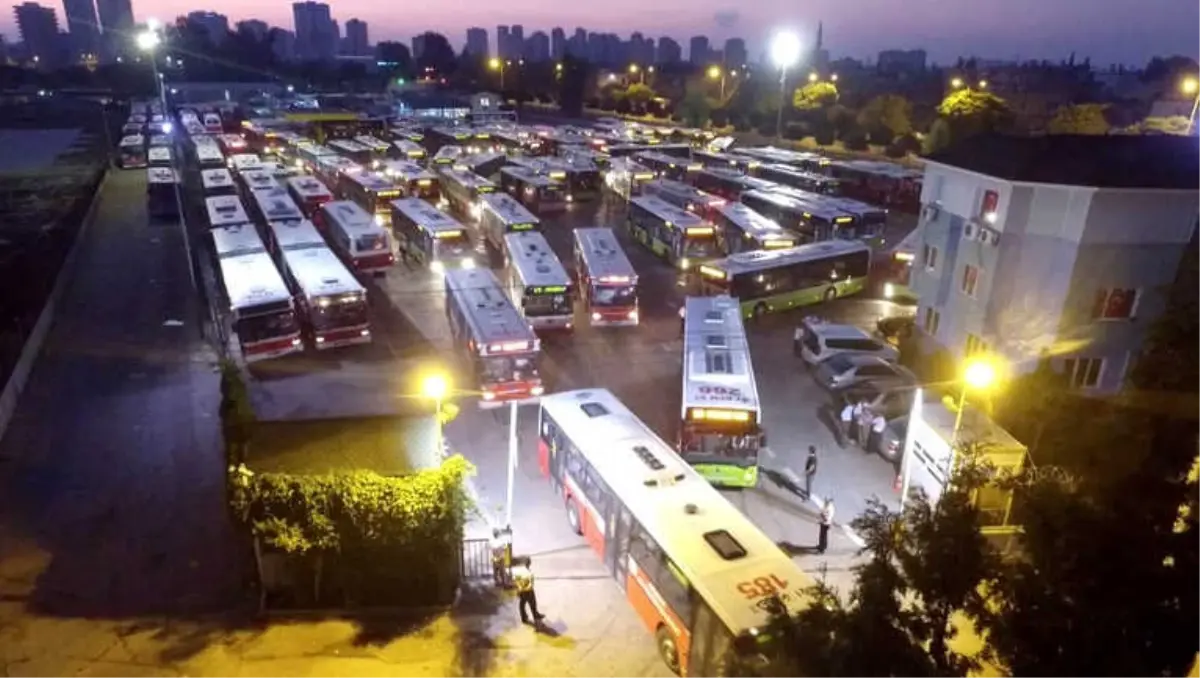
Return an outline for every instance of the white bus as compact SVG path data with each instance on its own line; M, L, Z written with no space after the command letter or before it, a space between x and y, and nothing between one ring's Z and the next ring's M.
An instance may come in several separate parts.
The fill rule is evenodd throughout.
M206 131L213 134L219 134L223 132L223 124L219 113L215 112L208 112L203 114L202 123Z
M343 197L356 203L366 211L374 216L375 220L382 226L389 226L391 217L390 202L401 196L401 190L396 182L381 172L362 172L361 173L344 175L339 187Z
M714 227L695 214L679 208L655 196L645 195L631 199L628 226L631 236L655 254L685 272L699 263L715 257L718 253Z
M627 157L616 157L611 162L610 168L605 177L605 184L611 192L624 201L628 201L643 194L643 188L647 182L654 180L655 176L653 171Z
M258 169L239 171L238 176L241 180L246 190L251 191L263 189L280 188L281 184L272 172L265 168L258 168Z
M725 199L706 193L688 184L668 179L659 179L645 183L643 189L644 195L652 195L685 210L693 213L707 220L713 220L717 211L728 202Z
M324 204L334 199L333 193L318 179L309 175L290 176L286 181L289 192L305 214L310 217Z
M747 251L790 248L799 245L799 238L793 233L786 230L775 221L760 214L744 204L734 202L723 205L718 209L712 221L717 228L717 236L724 254L729 255Z
M557 393L541 397L538 427L538 460L540 471L562 497L569 526L582 536L617 583L648 631L654 634L659 653L667 667L681 676L729 676L732 664L760 671L773 643L790 642L791 638L772 638L761 632L772 623L776 612L797 615L808 603L807 589L815 583L778 544L698 474L611 393L601 388Z
M200 167L205 170L226 167L225 157L217 144L208 142L195 143L195 153L197 162Z
M369 135L357 135L352 140L370 151L371 157L373 164L378 162L386 158L392 146L391 144L373 136Z
M382 276L395 263L390 233L377 223L374 216L352 201L328 201L314 214L313 221L326 235L331 244L355 271Z
M230 169L240 175L248 171L259 170L263 169L263 161L257 154L246 154L242 154L228 155L227 161Z
M145 138L139 133L122 137L118 147L118 165L124 169L144 168L148 166L147 150L145 144Z
M304 220L300 221L269 222L267 231L270 242L271 250L277 254L287 251L314 247L321 248L328 248L327 243L311 221Z
M334 155L332 156L322 156L317 159L313 173L330 187L337 187L341 185L341 178L346 175L359 173L365 170L362 166L346 157Z
M326 144L340 155L351 160L356 163L362 165L369 165L372 160L372 152L370 148L355 141L344 139L331 139Z
M441 194L436 175L415 162L400 160L388 160L381 163L381 171L387 176L393 179L399 185L404 196L409 197L419 197L433 204L441 202Z
M306 329L317 349L322 350L345 345L369 343L371 338L365 289L345 266L334 252L326 247L309 246L281 250L280 257L283 269L294 294L301 302Z
M704 165L700 162L668 155L660 150L639 153L634 156L637 162L655 172L659 177L679 181L688 181L691 176L704 169Z
M495 184L488 180L464 169L450 168L444 168L439 171L439 181L441 185L443 195L448 199L450 206L464 216L474 220L479 219L481 210L480 197L495 192L497 188Z
M566 189L563 181L528 168L514 165L502 168L499 177L501 188L514 197L531 210L539 214L560 211L567 208Z
M597 227L593 228L579 228L574 230L574 251L576 275L583 303L593 326L630 326L639 324L639 311L637 285L638 276L611 229Z
M441 274L449 267L474 268L476 263L469 236L464 226L459 222L427 202L416 196L391 201L392 216L391 220L392 230L397 240L397 245L403 257L428 266L436 273Z
M226 169L222 167L206 169L201 171L201 182L204 194L207 196L224 195L236 195L237 191L237 187L231 173Z
M446 312L450 330L459 349L469 361L475 385L482 394L482 401L486 405L541 396L544 391L539 369L540 343L532 328L504 293L494 274L487 268L450 269L445 272Z
M206 209L210 228L240 225L252 223L240 199L235 195L218 195L205 198Z
M172 164L172 158L171 149L164 146L153 146L148 149L147 154L148 164L153 167L157 167L170 168Z
M532 327L536 330L572 329L574 313L572 280L550 247L542 233L535 231L511 233L505 236L505 256L507 285L511 299Z
M149 217L154 219L163 218L163 219L179 217L179 204L177 198L178 179L175 171L168 167L151 166L147 170L147 209Z
M422 162L426 160L427 154L426 150L416 142L406 139L400 139L393 142L394 146L403 158L409 161L416 162Z
M303 350L299 327L291 294L253 226L248 223L236 226L222 227L211 230L221 278L230 309L232 324L245 360L251 362L276 357Z
M292 220L297 221L305 218L304 214L291 198L288 191L281 187L277 186L272 188L258 189L252 190L252 198L259 215L263 222L284 221Z
M505 236L511 233L541 230L541 222L536 216L510 195L503 193L493 193L481 197L480 230L487 244L502 252L505 246Z
M725 296L688 297L685 302L682 384L682 401L679 449L681 456L714 484L737 487L755 487L758 477L758 452L764 443L759 396L738 300Z

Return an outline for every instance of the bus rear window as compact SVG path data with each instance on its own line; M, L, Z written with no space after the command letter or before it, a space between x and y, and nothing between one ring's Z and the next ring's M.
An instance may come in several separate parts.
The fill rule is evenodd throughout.
M357 251L363 252L388 249L386 239L382 234L369 234L360 236L355 239L355 246Z
M743 546L726 530L715 530L705 533L703 536L706 542L725 560L736 560L746 556L747 552Z

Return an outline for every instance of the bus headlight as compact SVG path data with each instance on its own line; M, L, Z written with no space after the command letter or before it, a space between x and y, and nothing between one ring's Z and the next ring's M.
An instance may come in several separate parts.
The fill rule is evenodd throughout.
M886 299L892 299L895 295L895 289L893 283L886 283L884 287L884 295Z
M637 310L633 310L628 313L628 319L635 322L638 321L639 315Z
M470 216L474 219L478 219L481 214L481 208L479 204L475 203L470 206L469 212Z
M444 274L445 269L444 264L440 261L433 261L430 265L431 270L435 273L439 275Z
M544 387L540 385L534 386L531 390L531 394L534 396L541 396L544 392Z
M376 224L380 226L384 226L385 224L384 216L376 214L374 218Z
M680 260L680 265L682 269L686 270L690 268L691 263L689 259L686 257Z
M591 316L592 320L595 321L599 321L602 319L602 315L598 312L593 312Z
M475 259L467 257L463 259L462 264L462 268L467 269L474 269L476 266Z

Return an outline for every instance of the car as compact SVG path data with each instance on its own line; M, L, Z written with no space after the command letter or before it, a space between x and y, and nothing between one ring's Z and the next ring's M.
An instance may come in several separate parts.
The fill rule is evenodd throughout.
M883 416L888 420L910 414L916 389L905 387L887 386L883 384L873 384L869 382L863 382L833 392L837 413L848 404L852 405L861 402L872 412Z
M873 451L884 459L892 463L898 474L901 467L905 439L907 431L908 416L906 415L889 419L883 433L876 439Z
M891 386L915 386L918 381L915 375L906 368L876 355L868 355L844 352L833 355L817 364L813 371L813 377L821 386L831 390L843 389L863 382L884 383Z
M839 353L862 355L874 355L893 362L899 359L898 350L884 341L874 337L864 330L856 326L844 324L828 323L815 319L806 319L796 331L794 339L795 351L806 364L811 367Z
M901 315L882 318L876 322L876 336L894 346L898 346L902 341L911 337L915 328L915 315Z

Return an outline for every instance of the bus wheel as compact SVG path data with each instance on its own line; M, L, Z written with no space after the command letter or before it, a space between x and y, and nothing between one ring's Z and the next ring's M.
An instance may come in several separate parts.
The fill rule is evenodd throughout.
M767 306L763 303L759 303L754 307L753 312L753 318L757 321L761 320L767 311Z
M664 626L660 625L656 632L656 643L660 656L669 669L677 675L680 675L680 664L678 654L678 650L675 639L668 629Z
M574 533L579 535L583 534L580 518L576 504L570 496L566 500L566 510L568 521Z
M836 299L838 295L836 287L831 287L824 293L824 301L828 302Z

